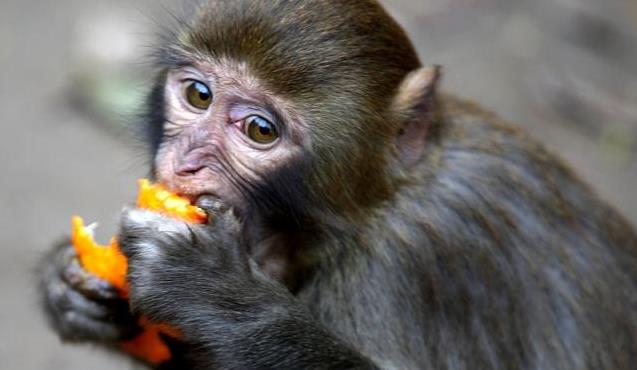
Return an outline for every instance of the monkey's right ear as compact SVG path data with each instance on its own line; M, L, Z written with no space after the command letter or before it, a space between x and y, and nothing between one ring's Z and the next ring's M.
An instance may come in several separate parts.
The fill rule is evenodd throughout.
M392 109L400 124L396 139L396 144L401 162L407 167L417 164L422 155L427 135L435 117L437 87L441 72L441 66L432 66L417 69L405 77L398 90L392 105Z

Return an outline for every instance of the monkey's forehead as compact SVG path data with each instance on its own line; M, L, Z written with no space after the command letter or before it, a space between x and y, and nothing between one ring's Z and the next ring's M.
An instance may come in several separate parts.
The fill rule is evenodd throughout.
M261 79L268 82L274 90L287 94L301 95L311 92L313 96L321 95L330 96L337 92L343 94L342 89L352 85L352 93L360 94L364 90L372 91L376 94L391 93L406 74L420 65L417 55L404 32L376 1L366 0L317 0L297 1L275 0L209 0L203 2L189 26L183 28L178 34L177 46L189 52L203 53L212 58L230 59L247 65Z

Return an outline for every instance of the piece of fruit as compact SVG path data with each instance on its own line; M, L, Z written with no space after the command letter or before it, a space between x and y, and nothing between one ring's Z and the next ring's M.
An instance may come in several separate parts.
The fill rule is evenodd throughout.
M101 245L96 243L93 236L93 226L86 227L81 217L77 216L73 216L72 221L72 226L71 241L76 250L80 263L84 269L99 278L108 282L117 288L122 297L127 297L128 293L128 286L126 281L127 263L126 257L121 253L116 239L113 237L108 245Z
M166 215L190 223L205 223L207 219L207 214L201 208L191 205L190 201L169 191L159 184L152 185L146 178L139 180L139 191L137 201L137 207Z
M76 250L81 265L89 272L99 278L108 282L118 289L120 295L124 298L128 297L128 285L126 279L126 274L128 265L126 257L120 251L117 240L114 236L108 245L101 245L96 243L93 236L93 226L86 227L81 217L75 216L72 219L72 229L71 240ZM139 182L139 191L137 201L138 207L191 223L205 223L207 219L206 212L195 206L191 205L189 200L172 193L159 184L152 185L148 180L142 178ZM160 335L178 336L178 332L174 329L160 323L150 323L142 317L139 324L144 329L141 334L129 341L121 343L121 347L129 353L154 365L167 361L171 358L170 350L163 341Z

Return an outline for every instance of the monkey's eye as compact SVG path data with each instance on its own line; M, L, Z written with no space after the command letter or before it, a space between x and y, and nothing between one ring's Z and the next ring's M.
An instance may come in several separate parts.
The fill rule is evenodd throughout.
M259 144L268 144L272 143L278 139L279 135L275 125L264 118L256 115L252 115L247 118L245 122L245 128L246 134L250 139Z
M209 107L212 101L212 94L209 88L204 84L198 81L190 81L185 91L186 98L189 104L198 109L205 110Z

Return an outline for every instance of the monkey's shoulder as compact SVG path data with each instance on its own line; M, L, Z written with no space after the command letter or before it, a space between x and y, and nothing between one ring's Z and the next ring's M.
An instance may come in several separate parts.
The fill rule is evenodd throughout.
M437 139L442 151L450 154L471 153L473 157L467 158L486 165L490 163L494 165L490 170L499 171L512 166L526 169L539 175L543 174L557 176L569 181L584 184L566 162L558 155L545 147L540 141L528 134L521 125L507 121L494 112L487 109L470 100L463 99L450 95L442 95L441 100L441 109L442 123L439 129Z
M526 225L517 230L546 229L547 235L554 225L561 225L561 233L578 230L592 238L603 238L610 244L621 244L619 240L637 247L637 239L633 228L623 216L609 204L560 157L526 132L521 126L508 122L492 112L470 101L444 94L441 101L443 120L437 139L438 145L428 155L437 159L424 161L436 164L434 169L427 168L423 171L433 175L419 185L426 190L421 196L434 204L453 205L462 217L480 213L489 220L502 219L504 225Z

